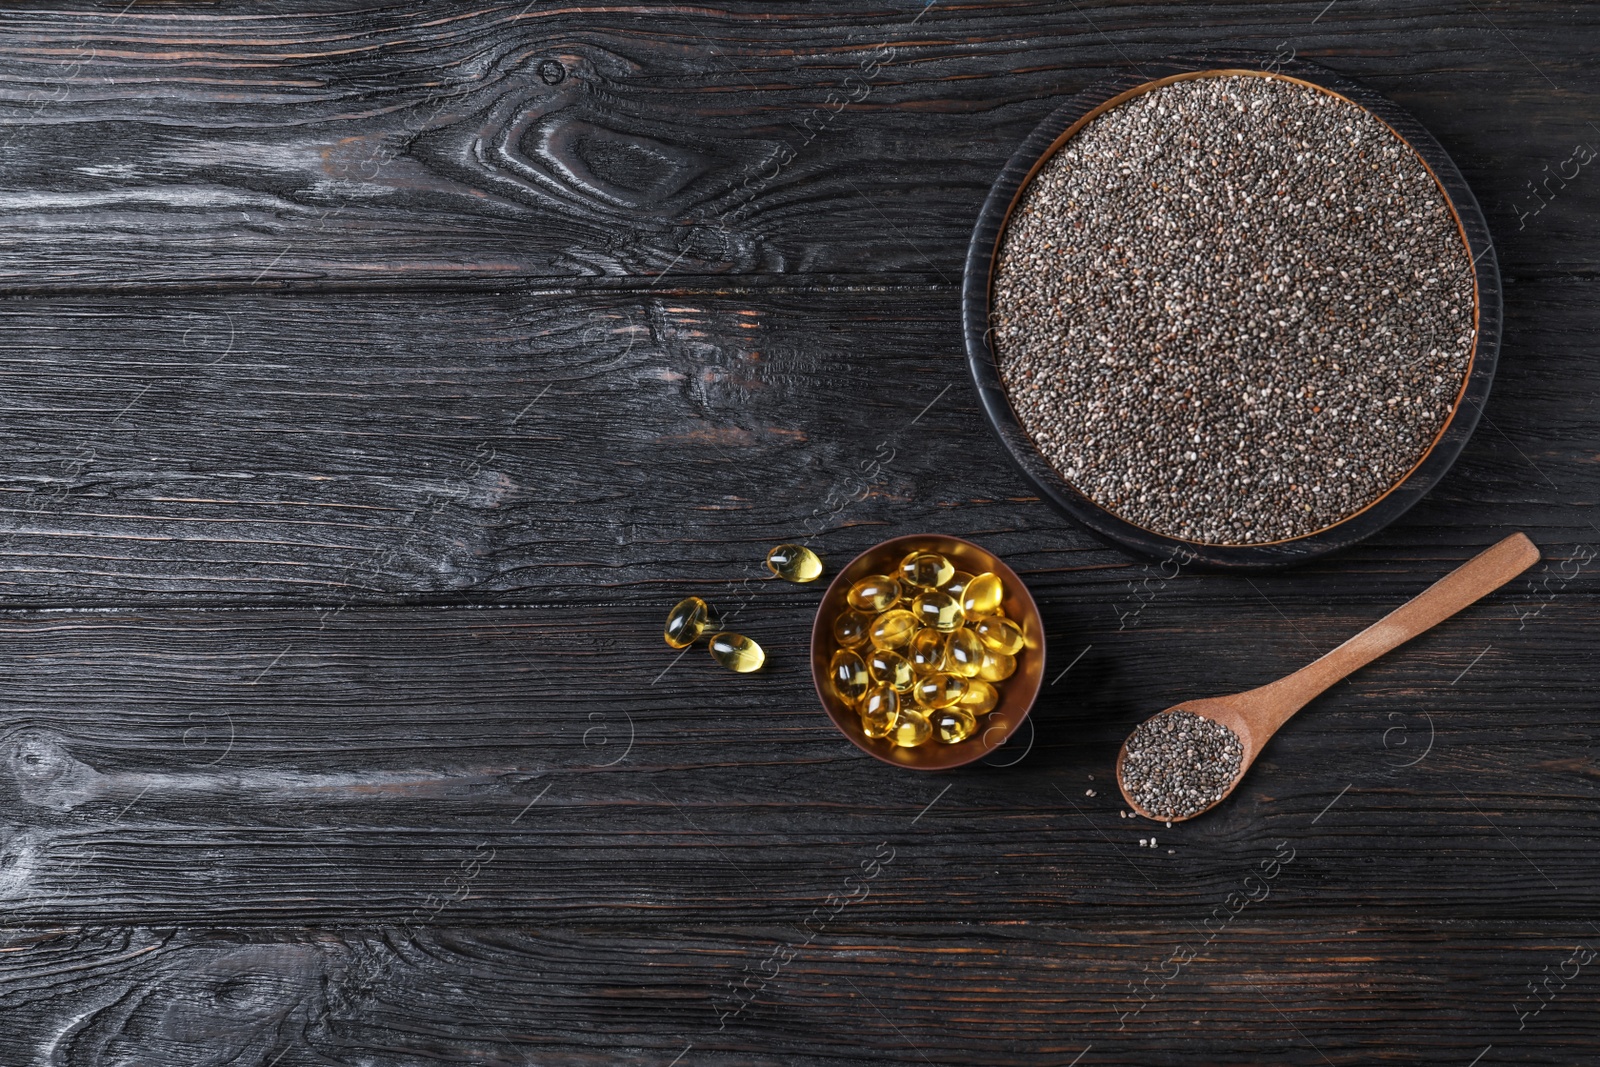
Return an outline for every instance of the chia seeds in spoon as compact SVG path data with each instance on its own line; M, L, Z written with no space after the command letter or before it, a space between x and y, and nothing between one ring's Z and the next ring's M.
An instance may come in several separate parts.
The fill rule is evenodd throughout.
M1441 432L1463 387L1476 335L1473 264L1445 196L1415 151L1374 115L1342 97L1277 77L1228 74L1175 82L1132 98L1088 122L1035 174L1008 222L996 263L991 321L999 370L1014 409L1045 459L1084 495L1133 524L1182 540L1213 544L1258 544L1305 536L1363 510L1406 476Z
M1120 776L1129 796L1151 815L1159 819L1184 819L1201 812L1222 797L1238 773L1244 751L1237 735L1225 725L1185 710L1158 715L1142 723L1125 742Z

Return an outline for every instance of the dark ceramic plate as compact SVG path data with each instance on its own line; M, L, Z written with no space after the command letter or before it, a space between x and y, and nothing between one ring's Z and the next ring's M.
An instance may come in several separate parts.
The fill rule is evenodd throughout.
M1215 55L1163 61L1093 85L1055 111L1023 142L997 179L979 216L966 261L962 298L965 348L985 414L1016 466L1046 501L1110 543L1144 555L1211 567L1241 569L1281 566L1324 555L1369 537L1402 515L1444 476L1472 434L1489 392L1498 355L1502 318L1502 294L1495 252L1478 202L1444 149L1415 119L1377 94L1337 74L1304 62L1281 63L1264 56ZM992 273L1000 238L1010 214L1026 184L1049 157L1092 118L1130 98L1170 82L1212 73L1268 73L1331 91L1367 110L1393 129L1426 163L1449 201L1474 264L1476 341L1463 387L1449 418L1428 450L1404 478L1371 505L1333 525L1294 539L1254 545L1201 544L1169 537L1125 521L1074 489L1040 454L1008 401L988 339Z

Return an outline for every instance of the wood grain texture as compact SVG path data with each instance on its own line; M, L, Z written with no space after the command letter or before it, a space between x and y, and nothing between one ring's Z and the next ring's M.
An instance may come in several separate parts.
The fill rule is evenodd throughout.
M7 1067L555 1065L1138 1064L1585 1063L1595 1057L1594 964L1568 962L1596 943L1596 459L1596 179L1574 147L1600 143L1593 4L1029 3L655 5L294 3L236 7L143 1L0 11L0 915L0 1065ZM1292 50L1382 91L1434 130L1482 199L1507 283L1503 359L1483 424L1452 473L1404 519L1362 546L1297 570L1241 578L1129 561L1030 500L983 425L962 364L957 303L961 254L985 191L1015 144L1069 92L1159 55L1218 46ZM759 561L774 542L806 538L834 567L879 540L923 529L971 537L1015 566L1042 606L1052 661L1031 738L987 767L920 777L875 764L838 736L809 693L804 646L819 590L766 581ZM1127 730L1155 709L1268 681L1326 651L1476 552L1520 528L1545 552L1528 576L1330 690L1284 727L1225 808L1172 829L1121 818L1110 763ZM769 650L767 670L735 677L695 650L676 663L657 632L668 604L691 591L711 598Z
M655 7L648 14L604 5L537 2L473 7L273 5L217 18L211 4L11 11L0 17L0 109L5 161L0 173L0 287L13 292L124 287L494 285L515 281L772 274L882 279L887 273L953 284L981 198L1013 147L1058 102L1109 71L1177 52L1224 47L1296 51L1384 92L1434 130L1484 202L1508 274L1594 273L1596 246L1582 224L1600 205L1600 182L1558 176L1577 144L1600 144L1592 102L1600 74L1572 44L1594 36L1598 15L1590 5L1543 2L1490 11L1452 3L1411 4L1402 18L1380 0L1271 4L1023 4L994 1L960 4Z
M1497 1063L1560 1065L1575 1063L1596 1038L1595 934L1584 924L1306 922L1265 924L1243 917L1206 943L1182 926L1079 926L923 923L915 927L861 925L845 914L818 930L791 923L757 927L529 931L422 926L403 939L367 929L327 928L234 932L165 928L43 928L14 939L0 961L0 981L14 993L0 1029L6 1048L68 1067L132 1061L196 1066L223 1054L240 1067L381 1063L408 1066L440 1063L586 1065L624 1062L817 1067L873 1063L1059 1066L1073 1062L1144 1067L1206 1063L1464 1064L1492 1045ZM1577 972L1540 1001L1526 988L1552 974ZM732 989L758 993L735 1015Z
M451 913L478 922L773 922L836 891L881 841L900 851L895 877L856 909L863 920L897 922L969 910L993 921L1080 921L1210 908L1283 841L1298 849L1297 885L1258 906L1262 916L1311 917L1334 905L1412 917L1565 920L1596 907L1600 868L1588 848L1597 791L1592 652L1578 653L1600 610L1593 592L1564 591L1537 617L1518 598L1489 599L1311 703L1267 748L1229 803L1203 819L1169 828L1126 817L1110 770L1119 743L1140 719L1189 697L1235 690L1283 674L1369 619L1332 611L1286 623L1267 600L1190 609L1153 601L1140 627L1119 632L1088 620L1089 600L1045 598L1052 654L1062 668L1089 649L1038 701L1034 735L982 765L938 775L913 775L870 759L842 738L808 692L807 640L815 591L772 583L755 588L736 625L763 641L771 660L758 675L730 675L697 649L677 662L656 633L657 613L633 609L446 609L24 613L5 618L7 705L1 760L8 835L1 864L9 921L118 921L129 912L170 922L400 921L475 858L494 854Z
M11 605L597 601L651 605L692 584L744 576L772 544L810 536L821 553L842 560L889 536L926 529L975 538L1045 583L1098 586L1114 622L1129 588L1161 570L1106 548L1031 498L983 423L960 356L956 306L940 289L895 288L866 291L385 296L184 298L153 308L141 299L26 301L0 306L0 376L11 411L0 429L0 597ZM1519 286L1511 300L1506 359L1480 431L1437 491L1387 532L1353 551L1263 582L1311 611L1325 597L1369 595L1394 603L1516 527L1560 559L1600 537L1591 521L1600 491L1593 440L1600 375L1586 349L1600 322L1584 283L1556 279ZM1256 598L1246 580L1182 575L1168 594Z

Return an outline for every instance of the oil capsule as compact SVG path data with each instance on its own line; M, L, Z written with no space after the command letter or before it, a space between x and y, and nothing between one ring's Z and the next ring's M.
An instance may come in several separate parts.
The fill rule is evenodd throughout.
M875 649L899 649L905 647L912 638L917 629L917 620L911 611L903 609L893 609L879 616L873 623L870 632L870 640Z
M907 657L918 675L935 674L942 669L946 647L946 636L931 628L923 628L916 632L908 646Z
M911 553L902 560L899 569L899 577L902 583L921 589L936 589L945 585L955 573L955 568L946 557L937 553L919 551Z
M914 708L902 708L894 725L893 740L895 744L902 747L916 747L928 741L933 733L932 725L926 713Z
M913 698L918 707L931 710L948 707L957 703L965 694L967 687L966 679L947 673L940 673L920 678L912 688Z
M871 682L867 665L859 654L851 650L842 649L835 652L830 663L830 675L834 690L840 697L853 704L865 694Z
M999 613L1004 595L1004 590L1000 579L990 571L974 577L966 587L961 597L963 609L966 614L973 617L992 616Z
M894 578L884 575L870 575L851 585L846 598L850 606L860 611L876 614L889 610L901 597L901 586Z
M681 601L671 609L667 617L663 634L665 642L673 648L686 648L699 638L712 620L712 612L707 602L700 598L691 596Z
M988 682L998 682L1010 677L1016 671L1016 658L1011 655L994 651L985 647L983 660L977 677Z
M887 686L877 685L868 689L860 704L860 714L864 732L871 738L885 738L894 729L903 710L899 696Z
M834 620L833 635L840 645L846 648L857 648L868 643L872 620L856 611L847 609L839 614Z
M723 632L711 636L709 650L712 657L719 663L730 670L740 673L748 673L760 669L765 659L764 651L757 642L740 634L729 632Z
M899 708L879 704L869 711L863 708L860 716L863 732L869 739L882 739L888 737L894 730L899 718Z
M951 744L961 742L972 736L976 729L976 719L972 712L958 705L933 712L930 716L935 734L940 742Z
M1024 646L1024 639L1021 629L1011 620L998 616L979 617L972 622L971 628L990 650L1015 656Z
M911 610L919 624L947 633L955 630L963 624L965 616L959 602L947 593L937 590L929 590L918 596L913 602Z
M973 577L970 573L956 570L949 581L943 584L940 588L958 600L962 599L966 587Z
M911 688L915 679L914 669L910 660L899 652L891 649L875 649L867 659L867 668L873 680L888 686L898 693L907 693Z
M811 582L820 577L823 571L822 561L812 550L802 545L784 544L772 548L767 554L766 565L773 574L788 581L802 584Z
M949 673L968 678L972 678L979 674L985 649L980 639L972 630L962 627L950 633L946 641L944 657L944 669Z
M967 689L956 705L975 715L987 714L998 704L999 694L996 688L988 682L978 678L968 679Z

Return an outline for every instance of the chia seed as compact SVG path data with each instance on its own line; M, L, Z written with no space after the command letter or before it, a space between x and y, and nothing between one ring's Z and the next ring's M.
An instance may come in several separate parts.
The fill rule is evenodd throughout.
M1259 544L1305 536L1363 510L1406 476L1441 432L1459 398L1475 341L1475 282L1470 256L1444 194L1414 150L1377 117L1341 96L1272 76L1226 75L1180 81L1140 94L1091 120L1041 167L1017 204L1002 240L995 273L992 321L998 366L1014 410L1046 460L1081 493L1132 524L1185 541L1212 544Z
M1130 797L1147 812L1159 820L1184 819L1203 810L1222 797L1239 772L1244 750L1236 734L1227 726L1189 711L1176 711L1155 716L1141 724L1127 739L1120 774Z

